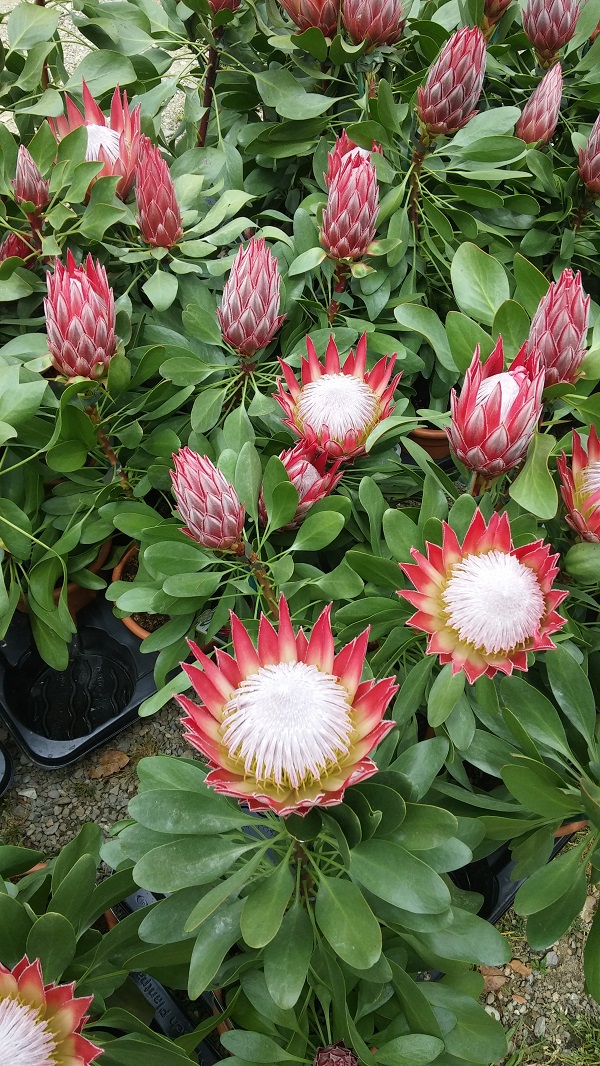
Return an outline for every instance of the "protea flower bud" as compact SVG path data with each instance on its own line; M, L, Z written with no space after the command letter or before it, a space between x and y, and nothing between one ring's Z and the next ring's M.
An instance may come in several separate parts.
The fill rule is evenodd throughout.
M289 366L280 360L288 393L280 378L275 398L287 416L285 423L309 446L315 445L331 459L349 459L365 454L365 442L372 429L393 410L393 395L401 374L391 378L396 356L384 357L368 372L366 368L367 350L366 334L362 334L356 348L356 355L351 350L342 368L337 347L332 334L327 345L324 366L319 360L312 339L306 338L308 359L301 359L301 385L297 380Z
M515 135L528 144L546 145L551 139L557 126L559 116L563 84L562 71L559 63L556 63L545 75L526 104L515 126Z
M464 127L477 112L475 108L480 96L485 74L486 48L484 36L478 27L463 27L452 35L444 46L429 72L425 85L418 88L417 114L424 133L429 140L440 134L449 135Z
M241 0L208 0L209 5L213 14L214 15L223 10L229 10L234 12L240 7Z
M523 12L523 30L534 48L541 68L549 68L556 60L560 50L574 35L580 10L580 0L529 0Z
M133 185L139 152L140 136L140 106L135 107L130 113L126 91L121 95L118 85L113 94L109 119L105 117L90 92L86 83L82 80L82 90L84 105L83 115L71 99L66 95L67 114L48 121L58 142L75 129L85 125L87 133L87 145L86 160L103 162L103 168L97 177L120 175L117 187L117 195L124 201Z
M18 150L16 176L11 182L14 189L15 199L18 204L27 203L33 203L36 215L42 212L49 202L49 181L43 179L40 171L28 150L25 146L21 145Z
M189 643L197 663L182 665L201 703L182 696L176 698L185 711L186 739L204 755L210 768L205 785L242 801L251 811L271 810L284 817L294 812L304 816L313 806L325 807L341 803L346 788L377 773L376 763L368 756L395 724L382 718L397 688L394 678L360 681L368 642L368 629L335 655L330 617L331 605L325 606L308 639L301 629L296 636L284 596L279 600L279 626L277 632L264 614L260 619L256 649L239 617L231 613L232 657L218 651L215 664L194 644Z
M579 175L589 194L595 198L600 196L600 114L594 124L586 146L578 152L579 158L578 169Z
M109 286L105 268L89 254L84 264L77 266L72 253L68 251L66 268L60 260L55 260L54 274L47 273L47 296L44 301L48 343L53 365L59 373L69 377L79 376L97 380L105 375L110 361L116 350L118 341L115 332L115 310L113 289Z
M24 240L19 234L11 232L4 238L0 244L0 264L12 257L20 257L25 263L37 254L33 247Z
M505 12L514 0L484 0L483 23L482 27L486 41L490 38L496 25L500 20Z
M349 153L342 158L336 174L329 184L327 204L323 213L320 241L334 260L352 259L357 260L364 256L375 236L379 206L379 193L375 168L368 155Z
M338 472L342 461L340 458L327 468L328 457L314 444L308 445L302 440L293 448L281 453L279 457L291 482L297 490L299 499L297 510L292 519L283 529L290 530L298 528L302 523L313 505L330 494L343 476L343 472ZM261 487L258 505L260 522L267 525L268 518L265 506L263 492Z
M575 430L572 435L572 463L570 469L564 451L556 463L561 479L561 491L567 512L566 520L573 530L586 541L600 543L600 442L594 425L590 425L587 454L582 444L581 437Z
M342 0L342 22L350 37L356 45L367 41L367 52L382 46L395 44L401 37L406 17L400 0Z
M182 530L185 534L207 548L225 551L243 551L242 534L245 517L245 508L241 503L234 488L207 457L199 455L185 446L174 456L175 470L171 472L172 487L179 513L188 526Z
M12 970L0 963L0 1045L6 1066L88 1066L102 1054L102 1049L89 1041L81 1033L86 1022L93 997L74 997L75 984L44 983L40 958L31 962L25 955Z
M557 281L552 283L540 303L532 321L527 346L528 352L539 352L545 371L545 387L563 382L575 383L580 375L580 366L586 354L586 341L589 315L590 297L585 295L579 271L576 275L567 267Z
M313 28L320 29L325 37L332 38L336 35L338 28L338 22L340 6L340 0L280 0L281 5L293 21L300 32Z
M267 347L282 324L286 315L279 315L280 301L280 277L277 260L262 238L251 238L246 247L241 247L236 255L227 281L224 286L221 307L216 310L223 339L243 357L251 357L258 351Z
M340 1042L318 1049L313 1061L313 1066L358 1066L359 1060L353 1051L345 1047L344 1042Z
M544 372L540 358L536 353L527 356L524 345L508 370L504 372L504 357L502 340L500 336L495 349L482 366L480 359L480 351L477 345L459 397L453 388L451 395L451 425L446 430L451 448L461 462L470 470L480 475L486 480L493 480L511 469L524 459L541 412Z
M328 155L328 165L326 174L324 176L327 188L338 174L343 159L349 155L366 159L370 158L371 153L383 154L382 150L382 146L375 141L372 142L371 150L369 151L358 146L348 138L345 128L337 139L332 150Z
M140 146L139 160L136 171L136 198L139 214L138 220L143 239L147 244L158 247L171 248L183 235L181 214L169 168L157 147L147 137L142 136Z

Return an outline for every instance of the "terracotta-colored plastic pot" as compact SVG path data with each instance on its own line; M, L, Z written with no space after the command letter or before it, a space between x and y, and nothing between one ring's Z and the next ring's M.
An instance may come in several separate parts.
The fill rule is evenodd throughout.
M123 571L129 560L138 555L139 550L137 544L132 544L115 567L112 574L112 578L113 582L121 580ZM136 636L142 641L151 633L141 626L130 616L126 616L119 620Z
M93 601L97 595L97 590L84 588L73 581L67 583L67 603L69 612L74 620L81 609ZM95 560L87 567L92 573L97 574L101 570L109 555L112 544L112 538L108 538L101 546ZM16 608L23 613L27 613L27 605L25 597L21 597ZM54 589L53 598L57 605L61 592L61 585Z
M436 429L418 428L409 434L410 438L418 444L429 454L432 459L438 461L449 456L450 452L449 442L446 434L444 430Z
M560 838L568 836L589 826L589 820L576 820L568 823L564 825L554 834L555 838Z

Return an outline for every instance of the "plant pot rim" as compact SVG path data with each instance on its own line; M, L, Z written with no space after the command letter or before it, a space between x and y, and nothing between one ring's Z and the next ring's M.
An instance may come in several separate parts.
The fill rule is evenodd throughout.
M136 542L132 542L126 550L121 558L114 568L112 574L112 578L113 582L120 580L124 568L127 562L132 558L134 554L139 554L139 546ZM150 632L137 623L131 616L125 616L118 619L126 628L142 641L146 639L150 634Z

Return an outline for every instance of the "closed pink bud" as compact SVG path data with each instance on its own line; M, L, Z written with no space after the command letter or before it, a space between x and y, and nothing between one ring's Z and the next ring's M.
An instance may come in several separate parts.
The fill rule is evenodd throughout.
M580 10L580 0L529 0L523 12L523 29L535 51L541 67L548 68L556 61L560 49L571 40L575 32Z
M401 37L406 17L400 0L342 0L342 22L350 37L355 44L366 42L368 51L381 46L395 44Z
M69 377L78 376L97 380L106 375L109 363L117 348L117 338L115 332L115 310L113 290L109 285L105 268L89 254L84 264L78 266L69 250L66 267L59 259L55 260L54 274L47 273L47 296L44 301L48 343L53 365L59 373Z
M281 5L301 32L314 28L320 29L324 36L330 38L334 37L337 33L340 4L339 0L280 0Z
M425 85L418 88L417 115L425 133L430 139L440 134L448 135L462 128L477 112L475 108L480 96L485 74L486 52L485 39L480 29L463 27L452 35L444 46L429 72Z
M480 359L480 350L477 346L459 397L453 389L451 393L451 425L446 430L452 451L468 469L488 479L493 479L510 470L524 459L540 415L544 380L544 371L538 354L527 355L524 345L509 369L505 372L502 340L499 336L495 349L482 366Z
M360 259L368 252L368 248L375 236L379 206L379 193L375 168L368 156L349 153L342 158L338 171L329 186L327 204L323 214L320 238L323 246L334 260Z
M223 10L228 10L234 12L239 8L241 0L207 0L212 11L213 15Z
M217 313L223 339L242 356L250 357L270 343L286 316L279 315L280 301L280 276L276 259L262 238L252 238L245 248L241 247L235 257L229 277L224 287L221 305Z
M557 126L560 110L563 82L561 65L557 62L544 76L525 106L515 128L515 135L528 144L546 145L551 139Z
M369 159L371 152L358 146L348 138L345 128L336 140L333 150L328 155L328 167L327 172L324 176L327 187L338 174L342 161L346 156L350 155ZM382 154L382 146L373 141L371 149L372 153Z
M585 295L579 271L576 275L567 267L557 281L552 283L540 303L532 321L527 346L528 352L538 352L545 370L545 383L546 387L562 382L575 383L580 375L581 364L586 354L586 343L589 315L590 297Z
M578 169L579 175L587 190L595 198L600 196L600 114L592 129L586 146L578 152L579 158Z
M17 257L26 262L38 254L31 245L18 234L10 232L0 243L0 264L12 257Z
M290 530L298 528L304 520L311 507L317 502L330 494L343 476L343 472L337 473L343 460L339 459L327 468L328 456L320 450L316 443L308 445L302 440L293 448L281 453L279 457L291 482L297 490L299 499L297 510L291 521L283 529ZM268 520L262 488L259 498L259 517L262 524L266 525Z
M505 12L514 0L484 0L484 32L487 31L487 37L491 36L491 32L502 17Z
M139 158L136 174L136 198L139 214L138 220L143 239L147 244L158 247L171 248L183 235L181 214L169 168L158 149L145 135L141 140Z
M245 508L241 503L234 488L208 458L195 453L187 446L174 455L175 470L171 472L172 487L179 513L186 523L185 534L205 547L215 550L242 550L242 534L245 516Z
M49 181L44 180L37 165L26 147L22 145L18 149L16 176L11 182L14 189L15 199L18 204L27 203L33 203L36 214L42 211L49 204Z

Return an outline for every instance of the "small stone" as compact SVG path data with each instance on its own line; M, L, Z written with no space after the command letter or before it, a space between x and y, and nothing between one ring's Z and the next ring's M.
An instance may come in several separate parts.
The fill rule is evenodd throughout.
M492 1006L488 1005L484 1007L485 1011L497 1021L500 1022L501 1018L499 1011Z
M26 788L24 789L18 790L17 794L21 797L28 799L35 800L37 797L37 791L33 788Z
M552 998L553 1002L558 1002L560 997L559 998L559 993L555 991L554 993L553 991Z
M534 1035L539 1038L544 1036L546 1031L546 1017L541 1016L535 1021L534 1031Z
M491 991L488 995L486 1000L487 1004L493 1004L495 1000L495 996Z
M559 962L559 957L556 951L551 950L545 955L544 960L545 965L549 968L558 966Z

